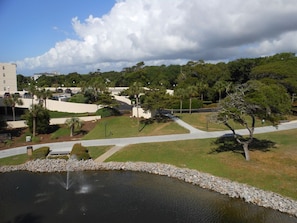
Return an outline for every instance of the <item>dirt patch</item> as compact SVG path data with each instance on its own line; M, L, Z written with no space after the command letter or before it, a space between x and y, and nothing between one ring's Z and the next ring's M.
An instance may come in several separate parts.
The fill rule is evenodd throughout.
M60 136L59 138L53 139L51 133L47 134L39 134L38 137L41 140L37 143L29 142L25 142L25 137L28 132L28 128L16 129L12 129L5 132L11 133L12 139L10 143L6 144L2 142L0 144L0 150L1 150L18 147L36 144L57 142L70 141L75 140L79 140L96 126L97 122L91 121L87 121L89 122L84 122L84 123L80 132L76 133L73 137L70 137L70 135Z

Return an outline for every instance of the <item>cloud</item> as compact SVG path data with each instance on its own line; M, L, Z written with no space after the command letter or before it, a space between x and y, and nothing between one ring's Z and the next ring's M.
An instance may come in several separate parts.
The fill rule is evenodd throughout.
M22 69L49 69L67 72L74 71L84 71L88 72L99 68L103 70L121 69L127 65L142 61L153 64L158 62L167 63L190 60L226 60L241 57L252 57L272 54L284 51L296 52L297 48L296 40L297 34L297 5L295 0L253 0L245 1L231 0L225 1L215 0L118 0L109 13L99 18L91 15L83 21L76 17L72 19L72 26L77 38L69 39L59 42L52 48L40 56L25 59L18 62L18 67Z

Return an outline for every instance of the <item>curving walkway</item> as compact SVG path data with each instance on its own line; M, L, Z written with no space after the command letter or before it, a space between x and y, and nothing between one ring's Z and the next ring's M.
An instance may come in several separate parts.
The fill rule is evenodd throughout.
M197 139L210 138L214 138L222 136L225 134L231 134L230 130L209 132L204 131L194 128L188 124L177 118L172 116L173 120L180 125L190 131L190 133L184 134L163 135L159 136L132 137L128 138L99 139L93 140L84 140L61 142L50 143L33 145L33 149L39 148L42 146L47 146L55 153L69 153L71 150L73 145L77 143L82 143L83 146L98 146L115 145L111 149L97 159L98 162L102 162L110 156L125 146L131 144L162 142L175 141ZM293 121L289 122L283 123L276 128L272 126L259 127L255 129L255 134L293 129L297 129L297 121ZM0 151L0 158L3 158L15 155L23 154L27 152L27 146L24 146ZM245 129L235 131L241 135L247 135L248 131Z

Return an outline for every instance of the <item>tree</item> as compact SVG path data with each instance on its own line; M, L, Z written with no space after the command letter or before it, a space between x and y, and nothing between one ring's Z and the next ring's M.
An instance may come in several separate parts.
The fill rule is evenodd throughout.
M52 92L48 89L47 90L44 88L40 90L36 90L36 92L35 92L39 100L41 100L42 99L44 103L45 108L47 108L46 104L46 100L50 97L52 96Z
M18 105L23 105L23 102L19 95L13 94L13 95L4 99L4 104L7 106L11 107L13 116L13 121L15 121L15 106Z
M246 160L250 160L249 151L248 147L253 140L254 131L256 118L267 120L271 121L275 127L284 116L290 112L291 107L290 98L284 87L275 84L273 85L266 85L258 81L250 81L243 85L238 86L233 93L227 92L227 97L220 102L219 109L217 116L217 120L223 123L231 130L236 141L243 146ZM250 134L246 137L242 137L236 134L235 129L230 124L230 120L239 123L247 129Z
M161 110L165 108L163 107L166 107L168 100L168 96L166 93L166 89L164 88L154 88L147 91L146 92L144 96L144 100L142 104L143 109L147 111L147 110L152 111L156 110L156 115L160 115L161 114Z
M219 103L221 100L222 96L222 92L226 90L228 86L228 83L225 81L217 81L214 86L213 86L216 91L217 93L218 91L219 97Z
M193 85L189 86L188 87L186 90L188 94L190 102L189 105L189 112L191 115L192 105L192 98L198 96L198 87Z
M182 113L183 105L183 101L186 97L187 96L186 91L184 88L179 88L174 91L174 95L178 98L179 98L180 102L180 114Z
M29 128L32 133L33 137L37 136L36 135L36 133L45 133L47 132L50 121L50 115L48 110L42 107L44 106L36 104L35 104L24 114L23 118L25 119L25 123L27 124Z
M70 117L72 118L67 119L65 123L70 129L70 137L72 137L74 132L76 129L80 129L82 126L82 122L79 118L75 117Z

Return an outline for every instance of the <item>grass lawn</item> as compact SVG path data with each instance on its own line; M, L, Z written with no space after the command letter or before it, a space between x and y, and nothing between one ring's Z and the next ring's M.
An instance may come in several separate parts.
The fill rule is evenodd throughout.
M91 114L89 113L75 113L61 112L53 111L49 111L51 119L52 118L62 118L75 117L79 117L88 116Z
M228 129L225 125L216 123L213 121L213 113L194 113L190 114L186 113L181 113L183 114L176 113L175 115L181 119L194 127L204 131L213 131L228 130ZM267 121L266 120L264 124L263 125L260 119L257 119L255 125L257 127L267 126L272 125L271 123ZM230 125L236 129L240 129L245 128L239 124L232 121L230 121ZM289 116L288 119L289 121L296 119L296 116Z
M262 189L272 191L293 198L297 200L297 149L295 146L297 130L290 130L278 132L256 135L257 140L263 139L270 140L276 143L276 148L271 148L266 152L256 150L250 152L251 161L247 162L241 153L230 152L232 151L217 153L211 153L212 149L216 147L213 143L214 139L192 140L172 142L130 145L108 159L107 161L118 161L122 162L129 161L134 161L157 162L171 164L180 167L185 167L209 173L218 176L228 178L235 181L248 184Z
M0 166L9 165L17 165L22 164L28 161L29 159L28 155L26 154L20 154L22 155L17 155L9 157L3 158L0 159Z
M177 124L171 121L164 123L158 123L154 122L153 124L149 124L145 126L142 124L138 125L137 118L131 118L128 116L116 116L118 117L105 118L101 119L94 129L82 138L86 140L89 139L118 138L130 137L141 136L145 136L160 135L171 134L188 133L188 130L181 127ZM141 131L137 130L141 129Z
M111 146L94 146L90 147L87 147L90 157L94 160L99 157L99 156L103 154L111 148L113 147Z

